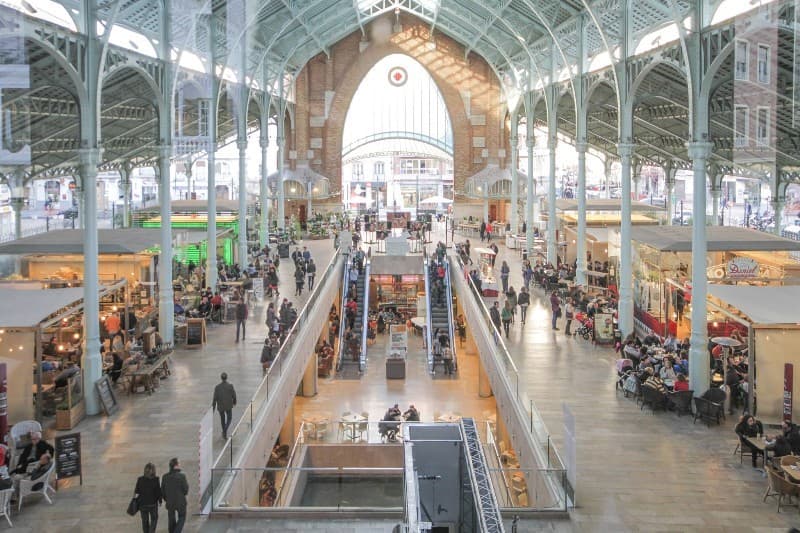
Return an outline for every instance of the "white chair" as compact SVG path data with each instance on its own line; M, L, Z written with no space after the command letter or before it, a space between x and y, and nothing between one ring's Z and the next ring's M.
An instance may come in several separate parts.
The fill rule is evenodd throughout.
M364 421L359 423L356 430L358 433L360 438L363 438L363 435L368 432L368 421L369 415L366 411L361 413L361 415L364 419Z
M315 439L319 440L323 439L327 433L329 421L326 419L317 423L315 429Z
M19 482L18 505L18 511L21 510L22 502L25 497L34 494L41 494L51 504L53 503L48 494L48 490L53 492L55 495L55 491L50 484L50 479L55 471L55 461L53 460L46 474L34 480L22 479Z
M14 488L10 488L0 491L0 516L5 517L10 526L13 527L13 525L10 519L10 507L11 499L14 493Z
M29 437L31 432L36 431L41 432L42 430L41 424L37 421L33 420L26 420L14 424L10 431L10 435L19 446L26 445L29 441L24 440Z

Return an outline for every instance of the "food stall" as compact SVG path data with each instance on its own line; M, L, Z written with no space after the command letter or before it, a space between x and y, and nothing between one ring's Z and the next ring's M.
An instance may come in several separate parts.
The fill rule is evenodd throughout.
M14 255L20 258L20 274L24 279L63 281L65 288L69 282L83 280L83 231L67 229L47 232L0 244L0 254ZM155 280L155 270L159 253L160 234L157 230L136 228L128 229L98 230L98 275L101 282L109 282L126 278L132 285L139 282L151 282Z
M492 249L479 247L473 249L478 256L478 269L481 281L481 289L483 296L490 297L497 297L499 294L499 289L498 282L494 274L494 269L493 265L495 253Z
M0 284L0 301L15 303L0 307L0 363L6 364L8 415L10 424L23 420L36 419L41 422L45 414L69 422L71 428L83 417L85 411L79 370L62 384L58 378L62 370L78 357L73 356L72 346L79 343L82 332L73 331L67 326L76 320L80 323L83 295L83 289L78 287L45 289L41 283L23 282ZM56 355L45 355L44 342L54 337L58 345ZM107 287L100 287L101 298L108 293ZM47 363L47 371L43 371L43 362Z
M412 317L418 314L418 300L424 300L425 289L424 268L422 256L374 256L371 260L370 268L369 299L372 312L388 307L393 308L395 312L400 312L405 317Z
M690 329L692 227L670 226L653 227L639 226L632 229L632 256L634 283L634 321L637 334L642 335L653 333L663 336L670 332L681 338L688 336ZM767 286L800 285L800 242L745 228L718 226L708 226L707 231L707 276L710 291L713 285L734 285ZM709 317L710 336L728 334L714 327L714 319Z
M207 256L206 249L207 243L205 239L198 239L203 233L207 234L208 222L208 209L206 200L179 200L171 202L171 225L174 230L189 230L193 232L200 232L194 242L186 243L186 249L182 251L182 245L176 246L175 256L187 262L191 260L196 264L200 264ZM238 213L238 201L217 199L216 205L217 249L217 257L223 260L226 265L237 263L236 252L239 228ZM160 206L156 205L136 211L133 215L132 225L142 228L161 228Z
M744 332L748 362L748 382L753 385L753 394L749 395L748 410L767 424L779 424L786 414L791 418L793 390L793 383L800 383L800 353L796 350L800 342L800 286L713 285L709 285L709 309L718 325L728 330L735 327Z

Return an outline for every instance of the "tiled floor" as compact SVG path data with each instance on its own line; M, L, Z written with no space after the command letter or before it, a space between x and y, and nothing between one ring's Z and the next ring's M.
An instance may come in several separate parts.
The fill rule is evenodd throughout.
M642 412L614 390L613 352L551 331L541 292L536 293L527 326L513 325L509 346L524 376L529 396L533 398L562 449L561 402L567 402L576 416L578 505L568 521L522 519L516 531L743 531L782 531L800 524L800 516L794 508L777 515L775 503L761 501L767 481L732 454L735 444L731 419L720 427L708 428L672 414ZM258 360L263 329L263 310L253 313L247 344L234 344L232 325L211 327L208 346L198 351L178 350L174 357L174 373L153 396L120 397L121 409L111 418L97 417L84 421L78 428L83 437L83 487L72 481L61 486L52 506L32 498L20 514L14 513L15 531L55 532L140 531L139 519L124 514L135 481L146 461L154 461L162 474L170 457L181 456L192 489L190 513L197 513L197 424L209 402L220 371L227 371L242 400L250 397L261 377ZM457 380L429 379L420 360L409 366L409 377L404 381L382 380L383 367L376 350L365 377L356 383L332 380L320 384L318 397L296 401L305 408L316 409L328 398L336 407L318 409L335 415L345 408L367 411L379 417L390 403L418 403L426 420L436 411L481 412L488 410L478 398L467 366ZM393 521L319 521L312 524L298 520L209 520L191 516L186 531L230 532L237 531L298 531L364 532L391 531ZM332 251L330 240L310 243L321 271ZM511 253L512 285L518 288L521 282L517 256ZM292 268L284 261L281 274L291 287ZM462 404L462 397L475 398L475 406ZM435 390L435 402L419 396ZM163 510L159 530L167 530ZM359 399L347 398L358 390ZM506 252L501 244L501 261Z
M800 525L797 509L786 509L779 515L773 500L762 503L767 480L746 461L742 466L732 453L736 445L733 416L719 427L708 428L699 422L694 426L690 417L679 418L673 413L650 414L615 392L614 350L564 335L564 319L560 324L561 331L550 330L549 303L541 289L535 289L527 325L513 324L507 343L526 385L528 394L537 405L559 449L563 450L562 403L566 403L575 415L577 446L577 507L571 514L570 528L582 531L784 531L789 527ZM499 243L498 267L505 258L511 267L510 284L518 290L522 283L519 255ZM479 239L470 239L475 247Z
M470 416L481 422L494 412L495 404L493 398L479 398L478 393L478 360L474 352L459 351L459 373L447 377L439 364L433 377L428 372L421 337L413 334L409 335L409 351L406 367L406 379L385 379L386 348L388 333L377 337L375 345L369 346L367 370L360 379L341 379L334 377L319 380L318 394L310 398L297 397L295 401L295 427L299 429L299 425L303 418L309 416L325 416L335 423L344 411L359 413L365 411L369 414L370 426L369 442L380 441L376 425L388 408L397 403L403 412L413 403L420 412L422 421L434 421L437 413L452 413L462 416ZM336 431L331 431L328 440L336 437Z

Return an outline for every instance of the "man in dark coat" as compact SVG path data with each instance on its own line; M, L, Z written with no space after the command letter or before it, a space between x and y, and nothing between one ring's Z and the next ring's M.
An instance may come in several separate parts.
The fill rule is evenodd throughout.
M242 340L245 340L246 334L246 322L249 314L248 307L243 298L236 304L235 312L236 314L236 340L235 342L239 343L239 337L240 329L241 327Z
M221 375L221 382L215 387L212 402L212 408L216 408L220 414L223 438L227 440L227 431L231 422L232 408L236 405L237 401L235 390L233 386L227 380L227 374L223 372Z
M499 333L501 330L501 319L498 302L496 301L490 309L490 315L492 322Z
M188 483L186 477L181 471L179 462L177 458L172 458L169 463L170 471L162 477L161 491L168 514L168 529L169 533L181 533L185 522L187 507Z

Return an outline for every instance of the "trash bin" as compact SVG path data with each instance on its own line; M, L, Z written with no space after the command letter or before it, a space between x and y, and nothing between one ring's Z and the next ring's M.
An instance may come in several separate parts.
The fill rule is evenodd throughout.
M278 253L280 258L289 258L290 256L290 245L287 241L286 243L280 243L277 245L278 249Z

